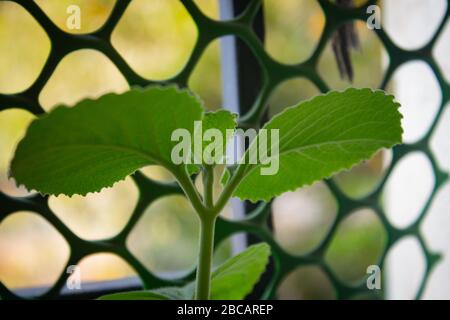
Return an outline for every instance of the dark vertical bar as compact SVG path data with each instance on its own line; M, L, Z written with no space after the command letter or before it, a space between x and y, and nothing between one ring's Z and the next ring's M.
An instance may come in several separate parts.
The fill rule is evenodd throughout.
M240 113L243 114L249 110L253 104L262 86L262 76L260 67L252 52L242 40L237 39L236 43L238 79L239 93L239 101ZM261 7L254 20L253 27L254 31L259 38L263 41L265 32L263 11ZM250 1L233 0L235 17L236 16L243 12Z

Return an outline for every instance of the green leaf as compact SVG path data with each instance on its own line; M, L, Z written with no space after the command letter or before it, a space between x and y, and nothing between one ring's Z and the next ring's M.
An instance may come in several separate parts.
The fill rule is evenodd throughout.
M193 290L189 285L184 287L165 287L153 290L148 290L125 292L117 293L105 295L98 298L98 300L187 300L193 298Z
M249 247L244 251L228 260L214 271L212 275L211 292L211 299L216 300L240 300L245 298L252 290L254 286L258 281L264 271L269 260L270 252L270 246L266 243L260 243Z
M190 164L188 165L187 166L187 171L189 176L191 176L195 174L199 174L201 170L201 166L200 165Z
M194 138L198 141L202 141L202 149L194 147L194 154L197 159L203 159L202 163L213 164L222 163L223 156L226 154L226 145L228 140L232 138L232 134L227 135L227 131L234 133L237 123L236 119L237 115L232 113L227 110L222 109L217 111L205 113L204 117L201 123L203 125L195 127ZM216 129L219 136L213 136L205 138L209 141L204 140L205 134L209 129ZM215 150L212 152L208 152L208 150Z
M223 172L220 178L220 182L222 186L225 186L228 182L231 177L231 173L229 169L225 166L223 170Z
M71 109L62 105L31 124L24 139L20 142L11 165L11 173L19 184L24 184L29 190L34 189L44 194L61 194L69 195L100 191L104 187L108 187L144 166L152 164L162 165L176 176L186 168L184 164L175 165L171 159L171 150L179 141L171 141L172 132L176 129L185 128L192 134L194 129L194 121L202 120L203 110L201 102L186 90L180 90L174 87L151 87L144 89L133 89L123 94L108 94L96 100L83 100Z
M165 287L157 289L151 290L134 291L117 293L105 295L98 298L98 300L188 300L193 298L193 286L189 285L182 287Z
M230 179L235 173L238 167L238 165L234 164L235 165L225 166L224 167L222 174L220 178L220 182L222 186L224 186L228 183Z
M170 298L164 295L154 291L132 291L130 292L124 292L105 295L98 298L98 300L170 300Z
M401 115L398 110L399 104L393 98L382 91L373 91L369 89L351 89L341 92L331 92L287 109L265 125L263 129L279 129L279 152L272 146L268 157L261 159L266 162L279 158L279 171L274 175L261 175L260 169L267 166L260 163L246 165L244 178L238 186L234 194L240 198L255 201L261 200L268 201L273 197L300 187L328 177L341 170L350 168L364 159L369 159L379 148L389 148L401 142L402 131L401 124Z
M270 252L270 246L266 243L260 243L249 247L244 251L228 260L214 271L212 275L211 286L211 300L240 300L245 298L251 291L262 275L269 260ZM165 287L153 290L145 291L135 291L111 294L100 297L99 300L183 300L194 299L195 282L191 282L182 287Z
M187 285L183 287L165 287L154 290L153 291L157 293L165 296L172 300L187 300L192 299L194 295L193 290L190 285Z
M270 253L270 246L266 243L261 243L249 246L246 250L229 259L221 265L212 273L211 280L211 300L242 300L250 293L255 285L259 280L269 261ZM195 283L191 282L182 288L184 294L188 297L194 297Z

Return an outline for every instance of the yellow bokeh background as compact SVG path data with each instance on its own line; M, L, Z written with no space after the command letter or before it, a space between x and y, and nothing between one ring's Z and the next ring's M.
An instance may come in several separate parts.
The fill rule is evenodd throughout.
M198 31L192 19L178 0L133 0L111 36L112 44L135 72L146 79L159 80L171 78L179 72L188 60L197 39ZM20 212L11 215L0 224L0 280L11 289L39 286L48 287L59 277L68 258L70 249L64 239L44 220L34 213ZM198 227L195 215L186 201L180 197L169 197L159 200L148 208L127 242L128 247L145 266L162 277L177 276L191 271L195 264ZM26 90L37 78L49 55L51 44L45 32L27 11L14 2L2 1L0 5L0 93L11 94ZM90 240L110 237L120 232L136 206L138 191L131 178L97 194L84 197L50 197L49 205L58 217L78 236ZM40 94L39 101L47 112L59 104L71 105L86 97L97 97L107 92L123 92L129 88L125 79L106 56L93 50L80 50L69 54L61 60ZM315 1L277 0L265 0L266 50L274 59L289 64L304 61L313 51L324 27L324 16ZM35 0L37 4L59 28L69 33L86 34L99 29L107 19L115 3L113 0ZM285 216L287 205L295 206L301 194L290 194L274 208L275 235L278 242L292 252L303 252L326 231L334 210L321 188L311 187L306 193L314 193L317 198L314 209L320 219L312 224L311 238L298 236L298 229L290 223L292 216ZM0 112L0 191L11 196L29 196L24 188L17 188L7 175L8 167L16 145L34 116L23 110L15 109ZM189 80L189 87L199 95L211 110L222 106L222 85L220 71L220 42L216 39L205 51ZM382 75L382 49L376 36L361 23L356 26L361 39L361 51L353 53L355 76L354 86L378 87ZM135 272L126 262L110 254L98 254L80 261L82 281L107 280L133 276ZM272 95L269 102L271 115L288 106L319 93L313 84L304 79L294 79L281 84ZM349 173L342 179L349 194L356 193L353 182L363 177L369 185L381 177L380 158L356 168L356 174ZM330 87L341 88L351 85L341 79L329 44L319 61L319 72ZM78 5L81 10L81 28L73 30L67 27L68 5ZM218 3L214 0L196 0L197 5L211 18L219 19ZM159 181L172 181L170 175L158 166L141 170L149 177ZM378 234L377 226L365 223L358 231L361 238L365 233ZM376 252L361 257L356 263L363 264L376 258ZM230 255L230 246L222 246L219 260ZM281 296L294 295L288 285L279 292ZM348 274L347 266L334 263ZM288 211L294 216L297 210ZM229 209L225 215L231 218ZM335 247L343 244L344 238Z

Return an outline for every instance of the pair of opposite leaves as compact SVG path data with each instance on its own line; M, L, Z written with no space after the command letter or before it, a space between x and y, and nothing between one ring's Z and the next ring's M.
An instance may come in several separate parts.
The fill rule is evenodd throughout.
M107 94L95 100L83 100L72 108L61 106L31 123L23 140L19 143L11 165L11 173L18 183L45 194L84 195L110 186L146 165L158 164L166 168L176 177L192 171L183 164L175 165L171 159L172 148L179 142L170 140L174 130L184 128L194 135L194 121L203 121L204 128L216 128L223 132L236 126L235 115L223 110L216 113L206 113L199 99L187 91L171 87L150 87L143 89L134 89L122 94ZM402 141L401 115L398 110L399 104L390 96L381 91L373 91L369 89L348 89L343 92L332 92L288 108L265 124L264 129L279 129L279 155L279 168L277 175L260 175L260 164L246 164L245 174L234 192L234 196L252 201L269 200L273 197L330 176L338 171L348 168L365 159L369 159L379 148L389 148Z

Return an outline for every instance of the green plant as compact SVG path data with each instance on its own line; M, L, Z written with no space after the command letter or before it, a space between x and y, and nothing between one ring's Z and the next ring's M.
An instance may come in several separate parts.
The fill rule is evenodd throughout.
M188 91L170 87L150 87L145 89L134 89L123 94L108 94L95 100L83 100L72 108L61 106L31 123L25 137L19 144L11 164L11 172L18 183L45 194L84 195L108 187L144 166L158 164L169 170L175 177L198 215L200 222L200 247L196 282L177 288L172 287L149 291L111 295L105 298L173 299L184 298L213 299L242 299L250 292L264 270L270 255L269 247L266 243L253 246L224 264L211 274L215 221L231 196L252 201L267 201L283 193L328 177L365 159L369 159L379 148L389 148L402 141L401 116L398 110L399 104L383 92L366 89L349 89L343 92L331 92L287 109L266 123L249 145L244 155L236 165L225 170L221 178L223 190L217 199L213 198L214 166L223 158L226 143L237 126L236 116L224 110L206 113L199 99ZM204 189L202 196L193 183L192 175L202 173ZM278 165L276 172L268 175L262 174L273 159ZM188 133L193 139L189 141L181 139L182 134L174 136L175 132ZM208 129L215 129L215 134L205 138ZM182 161L174 161L174 155L182 155ZM262 151L263 141L267 146L270 141L270 147ZM268 136L267 130L277 134ZM256 151L257 161L252 161Z

